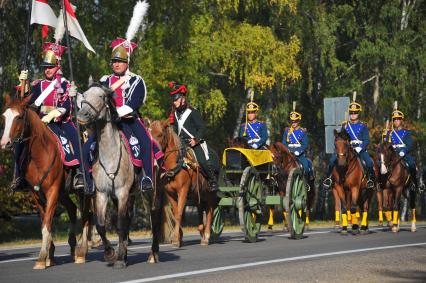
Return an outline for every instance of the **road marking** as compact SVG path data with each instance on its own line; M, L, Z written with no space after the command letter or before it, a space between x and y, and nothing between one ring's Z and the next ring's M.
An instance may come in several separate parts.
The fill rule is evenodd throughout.
M197 270L152 277L138 279L127 281L119 282L122 283L138 283L158 281L162 280L179 278L184 277L203 274L216 272L230 270L239 269L257 266L287 262L302 260L319 258L324 257L338 255L350 254L364 252L393 249L426 245L426 241L421 243L405 244L401 245L383 246L379 247L358 249L326 253L322 253L309 255L278 259L261 261L227 266L220 267L214 268Z

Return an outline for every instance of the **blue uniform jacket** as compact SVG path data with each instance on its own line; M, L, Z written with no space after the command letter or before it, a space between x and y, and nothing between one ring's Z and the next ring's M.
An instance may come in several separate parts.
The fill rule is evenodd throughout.
M411 151L413 147L413 142L410 131L405 129L398 129L396 130L388 131L386 138L386 141L389 141L389 137L390 135L390 140L392 144L399 155L399 152L404 152L405 154Z
M113 98L116 103L117 109L124 106L130 107L127 112L138 112L138 110L145 102L147 95L147 89L144 80L138 75L129 72L126 76L128 77L125 83L115 91L116 97ZM114 83L116 81L122 77L120 77L113 74L111 75L107 75L101 78L100 81L101 84L106 87L111 87Z
M268 133L266 125L261 122L257 121L253 123L248 123L246 132L246 136L244 136L245 123L242 124L240 128L239 137L243 137L247 139L247 140L256 139L260 139L256 142L251 144L252 145L256 144L258 149L259 148L265 145L268 138Z
M309 139L307 134L305 130L301 128L296 129L291 132L293 133L290 133L290 128L286 128L282 138L282 143L293 153L297 151L298 151L301 156L307 149L309 143Z
M350 123L345 122L342 126L342 130L344 129L349 135L351 140L351 144L353 148L358 147L358 146L362 148L362 152L366 150L370 140L369 139L369 131L367 125L361 122L355 123Z

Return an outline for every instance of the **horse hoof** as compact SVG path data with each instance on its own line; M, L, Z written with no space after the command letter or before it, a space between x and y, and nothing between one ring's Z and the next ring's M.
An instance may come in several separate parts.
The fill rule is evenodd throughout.
M360 234L360 230L358 229L354 229L356 230L352 229L352 235L356 235Z
M336 224L334 227L335 232L336 231L340 230L340 225Z
M171 242L172 246L178 248L182 247L182 243L180 242L172 242L172 244Z
M96 241L90 241L89 244L89 249L92 249L100 247L102 245L102 241L103 240L99 239Z
M209 240L204 240L202 239L200 244L203 246L208 246L209 244Z
M343 235L347 235L348 231L347 232L347 227L342 227L341 234Z
M399 230L397 226L393 226L392 228L392 232L395 233L399 232Z
M304 232L308 232L309 230L309 225L305 225Z
M383 227L383 222L379 222L378 225L378 227Z
M283 228L283 232L289 232L289 230L287 226L285 225Z
M123 269L127 267L127 265L125 261L116 261L115 263L114 261L113 268L114 269Z
M109 263L113 263L115 259L115 251L114 249L110 247L109 249L105 250L104 255L104 259Z
M273 229L273 225L268 225L268 230L272 230Z
M54 259L47 259L46 262L46 267L51 267L55 265L55 263Z
M81 264L86 262L86 261L85 257L80 257L76 256L75 259L75 263L77 264Z
M34 266L33 269L35 270L39 270L46 269L46 263L44 260L43 262L37 261Z
M360 232L362 235L365 235L369 233L369 231L368 227L364 226L362 226Z
M412 225L411 228L411 232L416 232L416 230L417 230L415 225Z
M159 261L159 257L158 253L154 253L150 252L152 253L150 254L147 262L151 264L156 263L160 262Z

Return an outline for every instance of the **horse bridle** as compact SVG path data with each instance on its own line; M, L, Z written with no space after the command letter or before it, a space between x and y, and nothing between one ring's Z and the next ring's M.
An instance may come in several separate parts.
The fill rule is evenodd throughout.
M19 137L14 138L11 143L11 147L14 144L21 144L30 139L29 137L25 138L24 137L26 128L27 130L28 122L27 114L28 110L28 106L26 106L24 107L23 120L23 126L20 134ZM21 118L19 115L17 118Z

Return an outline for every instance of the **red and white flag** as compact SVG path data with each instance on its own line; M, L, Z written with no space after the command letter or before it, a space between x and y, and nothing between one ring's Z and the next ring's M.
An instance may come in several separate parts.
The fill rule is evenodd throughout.
M50 6L48 4L48 0L33 0L32 3L31 19L30 24L36 23L53 27L56 27L57 23L57 18L54 12Z
M86 48L94 53L96 53L87 39L84 33L79 24L74 12L75 8L70 4L68 0L64 0L65 4L67 19L67 25L70 35L79 40L84 44ZM64 28L63 10L61 8L61 11L57 21L57 29Z

